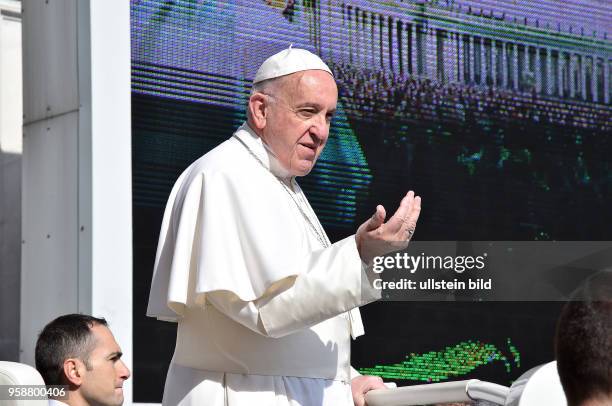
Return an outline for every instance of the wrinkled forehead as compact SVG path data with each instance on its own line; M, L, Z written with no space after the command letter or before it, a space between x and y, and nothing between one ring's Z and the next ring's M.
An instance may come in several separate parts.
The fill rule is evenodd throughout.
M279 95L289 100L304 101L311 101L306 99L337 98L337 86L333 77L327 72L320 70L308 70L291 74L284 77L278 89Z

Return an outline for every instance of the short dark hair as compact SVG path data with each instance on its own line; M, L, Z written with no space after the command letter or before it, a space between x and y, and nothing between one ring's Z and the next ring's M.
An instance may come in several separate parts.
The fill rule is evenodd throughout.
M569 406L575 406L587 400L612 395L612 274L608 272L603 272L588 280L584 287L579 290L572 300L565 305L558 322L555 340L555 350L559 375Z
M68 358L80 358L89 370L88 358L93 346L92 337L90 329L96 325L108 326L105 319L81 314L68 314L59 317L47 324L39 335L35 350L35 365L47 385L60 385L65 384L63 369L64 361Z

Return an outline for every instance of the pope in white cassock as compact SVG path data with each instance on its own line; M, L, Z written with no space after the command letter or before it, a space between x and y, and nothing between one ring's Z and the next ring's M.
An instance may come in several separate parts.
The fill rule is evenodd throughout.
M406 246L416 226L422 202L411 191L403 198L395 214L385 223L385 209L379 205L371 218L359 227L355 234L332 245L294 177L309 174L326 143L337 102L337 88L331 71L319 57L305 50L289 48L267 59L257 71L247 109L247 121L227 140L192 164L179 178L171 192L162 223L147 314L158 319L178 322L176 349L167 375L163 405L363 405L366 391L385 387L380 377L360 376L350 365L350 338L364 334L358 307L379 298L381 293L371 286L376 276L367 265L375 257Z

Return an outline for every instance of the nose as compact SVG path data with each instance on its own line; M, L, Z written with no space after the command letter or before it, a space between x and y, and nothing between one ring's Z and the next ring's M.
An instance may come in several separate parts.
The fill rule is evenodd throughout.
M329 123L326 118L326 114L318 114L313 120L311 125L310 130L311 135L315 138L315 140L321 143L325 142L328 136L329 132Z
M126 380L131 376L130 370L129 369L125 364L124 362L120 360L119 371L119 375L121 379Z

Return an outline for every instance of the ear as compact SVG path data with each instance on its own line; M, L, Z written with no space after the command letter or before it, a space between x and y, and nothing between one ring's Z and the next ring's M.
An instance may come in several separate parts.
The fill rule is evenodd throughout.
M262 130L265 128L267 119L267 96L262 93L257 92L250 96L248 106L249 111L253 124L257 130Z
M83 377L84 367L83 363L76 359L73 358L69 358L64 361L63 368L64 375L66 379L69 383L78 387L82 384Z

